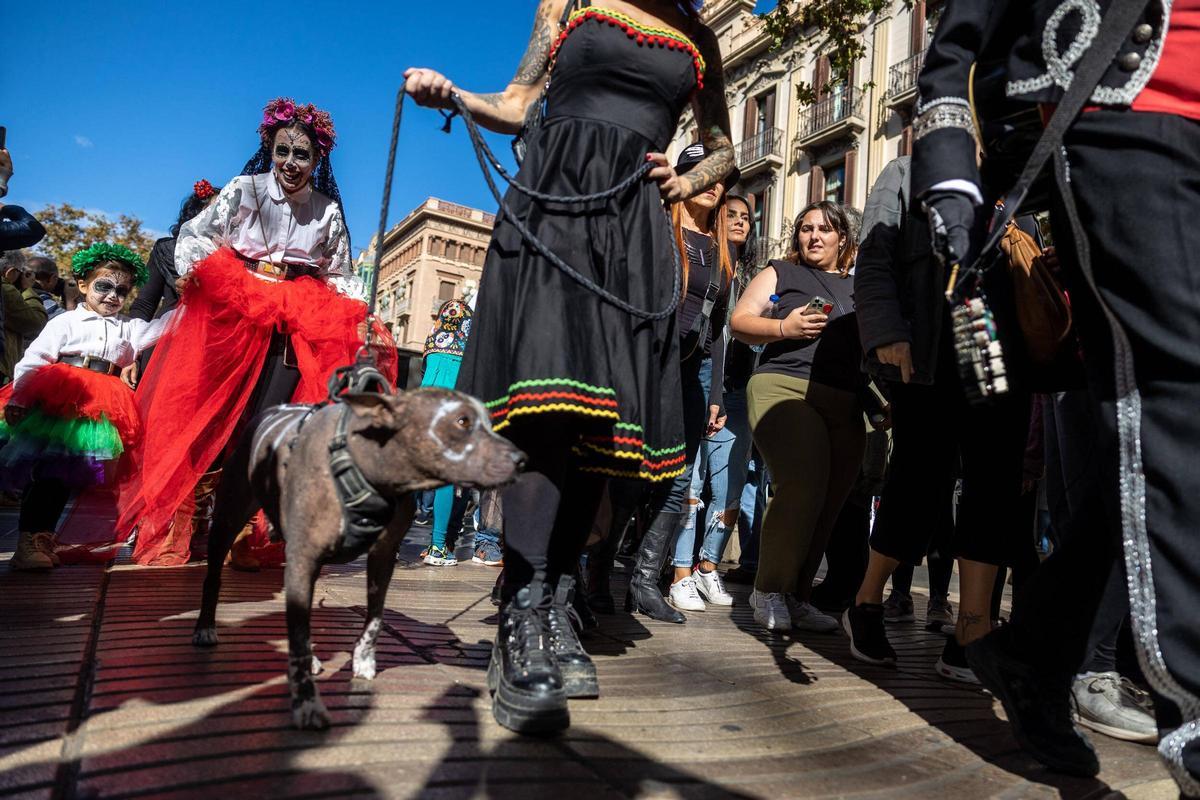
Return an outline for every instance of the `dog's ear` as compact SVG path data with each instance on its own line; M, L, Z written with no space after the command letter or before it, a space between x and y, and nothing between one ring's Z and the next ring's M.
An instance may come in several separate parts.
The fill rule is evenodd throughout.
M354 414L360 418L366 420L371 427L395 429L399 423L397 404L392 396L373 393L347 393L341 398L351 409Z

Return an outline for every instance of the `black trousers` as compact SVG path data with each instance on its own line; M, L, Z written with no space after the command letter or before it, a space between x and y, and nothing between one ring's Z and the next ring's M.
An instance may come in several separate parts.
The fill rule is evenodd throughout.
M1023 455L1029 420L1029 395L1012 393L988 405L969 405L959 382L946 316L933 385L893 384L891 390L893 421L893 449L889 480L881 499L871 543L873 550L906 564L919 565L933 540L946 540L946 531L954 530L954 557L1004 566L1013 560L1018 533L1015 509L1021 488ZM964 483L956 522L952 515L952 494L960 458Z
M1056 242L1069 269L1087 252L1097 291L1093 293L1079 268L1068 272L1075 319L1084 350L1089 387L1096 408L1099 481L1069 525L1078 530L1042 566L1028 584L1027 613L1013 613L1012 643L1047 674L1071 674L1086 656L1092 620L1118 553L1123 553L1129 579L1131 618L1142 667L1155 695L1158 721L1164 734L1158 749L1186 795L1200 797L1200 639L1195 617L1200 598L1200 200L1200 122L1171 115L1100 110L1082 114L1064 139L1070 182L1062 163L1058 164L1059 185L1067 187L1052 215ZM1077 207L1081 231L1072 226L1065 211ZM1106 537L1081 535L1089 529L1107 532Z

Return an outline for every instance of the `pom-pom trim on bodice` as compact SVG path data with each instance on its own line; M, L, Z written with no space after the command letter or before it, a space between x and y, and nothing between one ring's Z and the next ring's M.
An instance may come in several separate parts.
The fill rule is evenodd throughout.
M620 12L591 7L584 7L577 10L571 14L564 29L556 41L551 51L551 61L555 58L559 49L571 32L589 20L594 20L598 23L620 28L639 46L660 47L679 51L691 56L696 72L697 90L702 89L705 63L697 47L691 39L672 29L648 26Z

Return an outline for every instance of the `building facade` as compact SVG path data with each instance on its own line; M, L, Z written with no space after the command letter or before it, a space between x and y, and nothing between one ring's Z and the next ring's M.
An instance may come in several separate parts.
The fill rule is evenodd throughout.
M380 265L376 307L379 320L391 331L401 355L419 359L425 341L441 304L450 299L474 298L495 219L492 213L430 197L387 231ZM373 240L359 257L356 268L369 281L375 244Z
M832 75L823 35L815 31L803 32L775 48L754 11L755 0L712 0L705 4L705 20L720 41L733 140L742 178L736 190L752 199L761 259L784 256L797 212L811 201L830 199L862 210L868 190L885 164L897 156L911 152L911 124L916 98L916 79L922 65L931 22L926 0L916 0L909 8L903 0L895 0L887 12L867 18L859 35L866 51L849 75ZM671 147L674 154L698 137L690 110L681 123ZM813 85L819 94L816 103L800 103L796 93L801 84Z

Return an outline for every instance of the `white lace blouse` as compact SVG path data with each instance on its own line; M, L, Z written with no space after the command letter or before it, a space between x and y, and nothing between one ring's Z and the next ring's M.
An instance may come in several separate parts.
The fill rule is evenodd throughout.
M272 171L265 174L235 177L222 190L215 201L180 229L175 252L175 265L179 275L186 275L196 263L223 246L229 247L247 260L315 266L323 278L340 293L360 299L365 297L364 285L353 273L344 218L337 203L308 185L290 196L284 191Z

